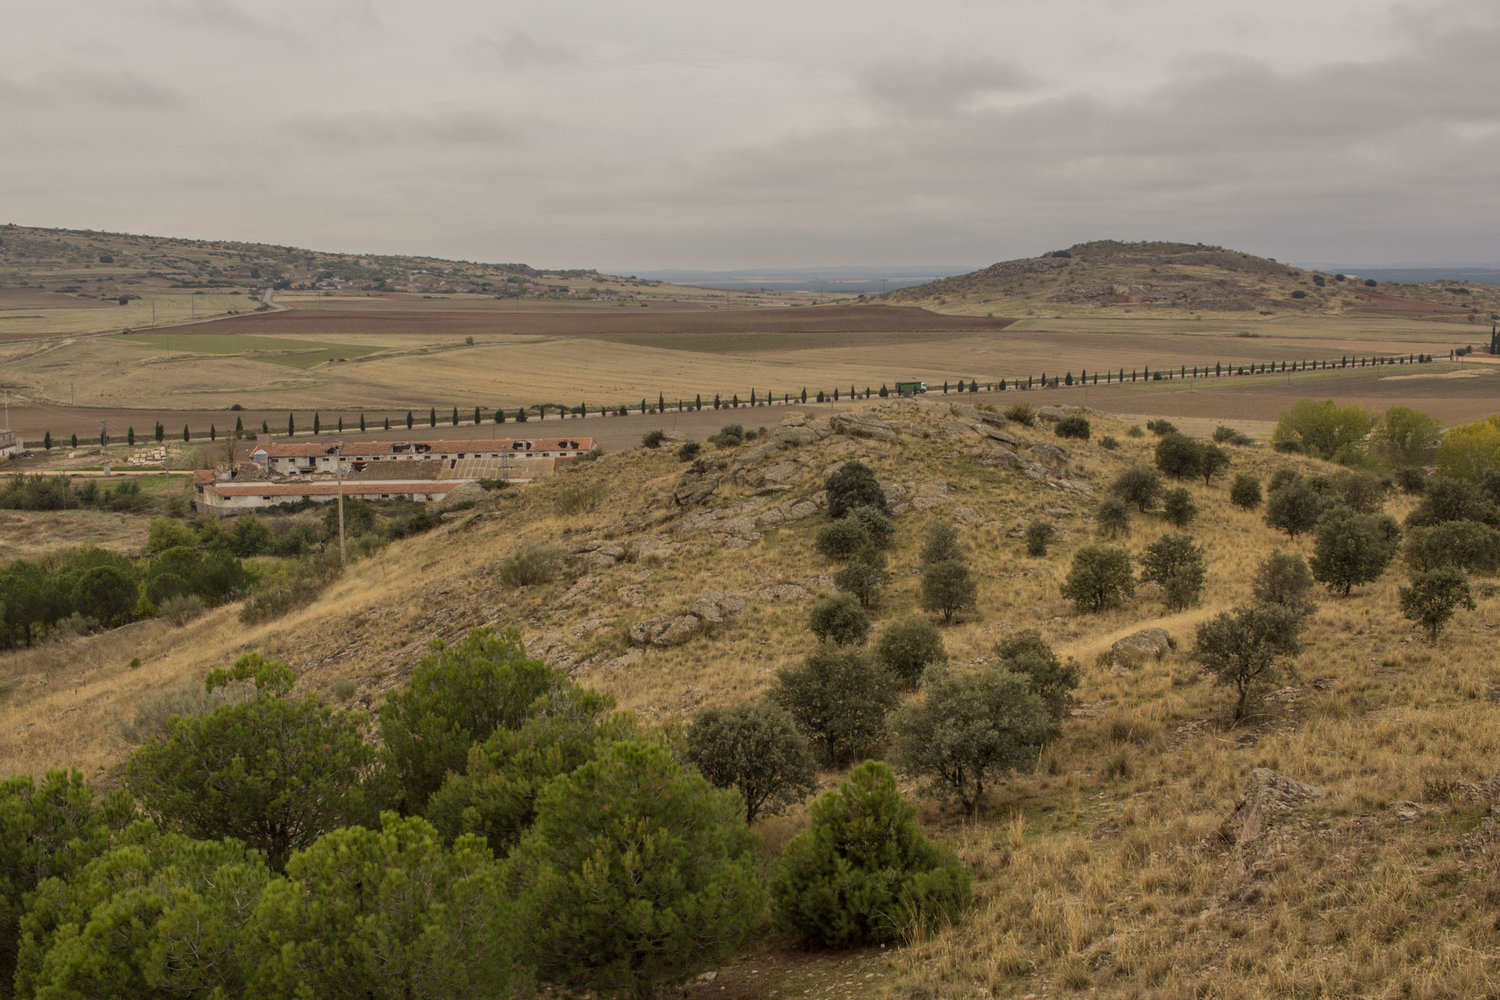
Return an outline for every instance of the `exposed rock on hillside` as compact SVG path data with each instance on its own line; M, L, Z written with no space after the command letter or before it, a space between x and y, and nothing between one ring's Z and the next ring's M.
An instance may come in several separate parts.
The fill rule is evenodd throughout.
M1165 628L1148 627L1118 640L1111 646L1110 650L1100 656L1100 664L1116 671L1135 670L1151 662L1159 662L1171 654L1178 645Z
M1232 813L1221 826L1220 834L1228 842L1241 848L1253 846L1274 829L1285 826L1303 804L1326 794L1324 789L1297 781L1265 768L1256 768L1252 772L1244 793Z

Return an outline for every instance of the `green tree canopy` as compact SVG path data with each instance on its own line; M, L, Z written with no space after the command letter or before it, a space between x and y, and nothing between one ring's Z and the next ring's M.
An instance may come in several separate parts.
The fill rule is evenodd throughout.
M1318 526L1313 557L1309 563L1314 579L1326 585L1331 592L1347 596L1353 587L1378 579L1399 549L1400 527L1387 515L1358 514L1343 508L1334 508L1321 519Z
M938 791L957 800L971 817L976 815L987 786L1011 770L1029 770L1035 763L1041 747L1053 731L1053 718L1028 677L993 665L974 677L961 677L944 668L929 673L921 697L906 704L892 716L891 726L895 741L893 760L905 771L928 778Z
M1202 547L1197 544L1190 534L1169 534L1161 537L1148 546L1141 560L1141 578L1143 582L1155 583L1161 587L1169 610L1183 610L1197 603L1203 587L1206 573Z
M1289 608L1272 605L1253 605L1221 613L1198 627L1192 658L1203 665L1221 684L1235 685L1238 695L1234 715L1235 723L1243 718L1252 695L1278 676L1279 659L1296 655L1301 649L1298 637L1302 619Z
M1430 570L1414 572L1410 578L1410 586L1398 588L1399 601L1404 616L1427 630L1431 641L1436 643L1442 629L1460 606L1472 611L1476 607L1468 581L1462 570L1455 566L1441 566Z
M977 602L977 585L968 567L964 562L955 559L926 564L921 577L921 605L924 610L942 613L945 622L951 622L959 612L975 609Z
M828 513L830 518L836 520L858 507L865 506L872 507L888 515L889 510L884 491L870 468L856 460L845 463L827 477L825 483L828 499Z
M1407 407L1395 406L1386 410L1375 433L1375 439L1383 456L1393 465L1421 465L1427 449L1437 446L1444 437L1444 425L1428 414Z
M836 947L894 941L914 926L931 926L962 911L971 901L969 872L951 853L927 841L915 820L915 809L902 799L889 766L868 760L852 770L844 782L813 805L811 826L788 843L770 878L774 920L779 927L816 943Z
M784 667L778 674L777 685L772 694L773 700L788 711L808 740L818 761L825 766L842 766L871 751L883 738L886 716L897 701L896 682L886 669L862 650L822 643L799 665Z
M239 842L194 840L177 834L160 834L148 823L138 823L129 830L124 841L88 863L69 878L50 878L40 885L22 922L23 934L15 983L17 996L138 998L171 996L207 1000L247 995L237 948L242 944L242 932L271 877L263 858Z
M595 690L570 686L557 688L532 703L529 716L515 729L499 728L482 743L470 748L466 769L461 773L450 773L438 791L428 800L425 815L450 840L466 832L483 836L498 856L508 852L534 820L536 797L548 782L599 756L610 744L637 737L637 726L632 716L613 713L614 699Z
M365 819L368 814L364 785L374 762L374 753L363 739L359 716L335 711L314 701L263 695L248 701L220 705L204 716L174 716L163 735L137 749L127 763L124 783L146 812L166 828L201 838L234 837L265 853L271 866L280 871L293 850L307 846L327 831Z
M887 625L881 633L875 645L875 656L897 679L903 687L910 689L917 687L926 669L933 664L946 663L948 658L939 629L930 621L915 615L908 615Z
M0 783L0 985L0 995L7 995L14 976L25 897L47 878L70 880L79 869L106 850L112 837L128 823L134 811L127 795L117 791L96 804L94 791L86 785L80 772L60 770L49 772L39 784L29 775L11 777Z
M1134 595L1134 582L1129 555L1124 549L1110 546L1087 546L1076 553L1069 573L1061 588L1062 596L1073 601L1078 612L1095 612L1121 605L1126 598Z
M414 997L518 998L532 995L532 974L518 959L520 930L502 886L501 868L480 838L464 836L448 848L425 820L383 813L379 830L354 827L333 831L290 859L285 878L268 887L247 928L242 949L253 962L249 995L364 1000L407 1000Z
M680 766L661 745L625 742L546 787L538 798L536 821L511 856L509 879L519 893L520 924L527 929L526 944L543 979L561 985L648 1000L659 983L682 978L738 949L758 917L764 899L755 840L743 822L744 803L738 794L714 789L703 777Z
M1360 404L1340 405L1331 400L1302 399L1293 404L1281 417L1272 437L1273 444L1292 444L1305 453L1324 459L1332 459L1348 446L1360 446L1377 422L1377 415Z
M519 729L536 699L569 683L564 674L540 660L527 658L518 632L512 628L500 633L480 628L452 646L438 639L413 670L406 689L390 694L380 712L380 730L406 813L420 813L449 773L460 773L466 768L470 747L485 740L499 728Z
M704 709L693 720L686 732L686 756L716 788L736 788L745 799L745 821L750 824L762 813L772 813L799 800L816 788L814 761L806 738L797 728L790 715L776 705L764 704Z

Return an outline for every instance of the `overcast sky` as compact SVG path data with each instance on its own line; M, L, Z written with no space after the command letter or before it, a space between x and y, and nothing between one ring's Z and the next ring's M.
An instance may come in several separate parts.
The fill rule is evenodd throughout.
M1500 262L1500 5L1490 0L1051 0L1025 4L1000 0L762 0L738 5L701 0L591 0L525 5L487 0L0 0L0 221L56 226L632 272L664 267L986 264L1098 238L1200 240L1301 263Z

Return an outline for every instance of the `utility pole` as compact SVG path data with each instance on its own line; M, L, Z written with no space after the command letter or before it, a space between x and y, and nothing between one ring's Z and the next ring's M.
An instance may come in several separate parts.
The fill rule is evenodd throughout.
M344 506L342 462L342 442L338 443L335 450L336 466L336 475L338 487L337 499L338 509L339 551L341 569L346 562Z

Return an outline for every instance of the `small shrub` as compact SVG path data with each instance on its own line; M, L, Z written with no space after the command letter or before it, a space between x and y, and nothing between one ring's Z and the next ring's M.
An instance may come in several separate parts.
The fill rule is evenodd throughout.
M951 623L959 612L974 610L977 602L977 586L966 564L957 560L947 560L928 564L923 572L921 580L921 605L924 610L943 613L944 621Z
M930 665L947 662L948 658L939 629L926 619L911 615L895 621L886 627L875 644L875 656L897 679L908 690L918 686L925 671Z
M841 947L890 942L942 925L970 906L970 873L952 853L927 842L915 820L915 808L903 800L889 766L869 760L853 770L836 791L829 792L813 805L811 826L788 843L771 875L769 884L775 926L819 945Z
M500 581L505 587L520 588L548 583L556 576L562 561L562 554L557 550L548 546L529 545L502 560L498 572Z
M1164 419L1160 419L1153 421L1147 421L1146 428L1159 437L1163 437L1168 435L1177 433L1178 429L1174 424Z
M1176 527L1186 527L1198 516L1198 510L1189 491L1184 488L1174 488L1163 493L1163 516L1166 521Z
M1123 549L1104 546L1087 546L1076 553L1069 573L1061 589L1062 596L1073 601L1078 612L1095 612L1121 605L1126 598L1134 595L1134 582L1129 554Z
M1109 451L1114 451L1118 449L1120 443L1114 436L1106 435L1099 440L1099 445L1103 448Z
M919 553L921 561L925 564L955 560L961 560L963 556L958 540L959 534L957 526L948 521L939 521L932 524Z
M746 435L742 425L736 424L724 425L719 432L709 437L708 441L722 448L737 447L746 440Z
M645 434L642 439L642 445L649 449L657 449L666 440L666 435L664 431L660 429L653 429Z
M690 462L697 458L701 450L701 443L694 441L687 441L678 450L677 457L684 462Z
M603 482L570 480L560 485L554 497L554 510L561 516L568 517L576 515L593 508L605 496L606 488Z
M1235 478L1230 491L1230 499L1233 504L1243 510L1250 511L1259 507L1263 499L1260 481L1256 477L1246 474L1240 474Z
M820 640L834 643L841 646L860 645L866 640L870 627L869 616L853 594L841 593L829 597L815 605L809 616L809 628Z
M201 598L195 594L170 596L161 602L158 609L161 617L177 628L182 626L203 614L204 606Z
M1036 410L1030 403L1018 403L1008 407L1004 411L1004 417L1028 427L1035 427L1037 419Z
M1139 425L1132 425L1127 431L1127 436L1134 438L1139 438L1144 436L1144 433L1142 429Z
M1107 538L1113 539L1129 533L1131 518L1129 506L1121 500L1111 498L1102 502L1096 512L1095 519L1099 533Z
M1048 521L1038 519L1032 521L1025 530L1025 536L1027 555L1034 557L1046 557L1048 546L1056 533L1055 527Z
M1085 417L1076 415L1066 417L1055 425L1055 433L1058 437L1085 440L1090 440L1091 430L1090 422Z
M815 542L815 547L818 552L828 558L836 560L846 560L851 558L862 549L871 545L870 536L862 521L857 517L850 515L840 519L819 529Z

